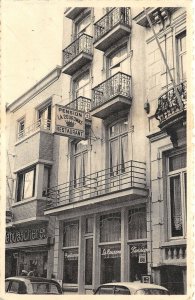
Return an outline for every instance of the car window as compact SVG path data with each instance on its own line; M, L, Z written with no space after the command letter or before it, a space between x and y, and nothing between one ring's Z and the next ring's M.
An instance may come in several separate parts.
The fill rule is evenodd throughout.
M98 291L95 293L98 294L103 295L103 294L107 295L110 294L114 294L114 286L102 286L100 287L99 287Z
M130 295L130 292L128 288L124 286L115 286L115 289L114 294L121 295Z
M11 281L7 280L5 282L5 292L7 292L8 287L10 282Z
M136 295L169 295L168 291L162 289L148 288L144 288L146 289L141 289L136 291L135 294Z
M34 282L33 284L32 282L33 293L36 294L59 294L60 292L57 285L53 283L38 282Z
M9 286L8 291L10 293L18 293L19 286L19 282L17 281L11 281Z

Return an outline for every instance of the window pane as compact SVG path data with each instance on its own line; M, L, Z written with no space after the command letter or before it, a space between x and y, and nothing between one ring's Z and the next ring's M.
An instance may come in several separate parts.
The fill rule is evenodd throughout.
M29 198L33 196L34 194L34 170L27 172L24 176L24 182L25 180L24 185L24 199L27 198Z
M89 217L87 218L86 219L86 227L85 232L88 233L93 233L93 221L94 221L93 217Z
M49 188L50 182L50 168L45 166L44 168L43 181L43 196L46 195L47 189Z
M115 65L124 59L127 55L127 48L126 44L123 48L113 54L110 58L110 65L111 67Z
M74 246L78 246L79 240L79 222L77 221L73 221L75 222L65 223L64 230L64 246L67 247Z
M92 283L92 274L93 258L93 240L91 237L90 239L86 239L86 245L85 262L85 284L87 285L91 285Z
M174 171L179 169L187 167L186 166L186 153L181 153L183 154L179 154L169 158L169 171Z
M116 281L114 282L118 282L120 281L121 261L121 249L119 245L114 245L116 246L106 246L102 248L101 249L101 270L100 279L101 283L106 283Z
M120 213L115 213L106 215L100 217L100 241L103 242L120 241L121 237L121 218Z
M77 34L82 32L82 33L84 32L89 34L90 32L88 28L85 28L89 26L87 25L90 25L90 15L87 16L87 17L83 19L78 23L77 22L76 29Z
M126 135L127 136L123 136L121 139L121 165L120 169L122 170L120 170L122 173L125 172L126 168L126 163L128 160L128 136Z
M183 227L182 212L181 193L181 188L180 175L176 175L178 176L172 177L170 179L170 186L171 214L171 229L172 237L181 236L183 235Z
M138 239L142 239L147 237L147 226L146 215L146 211L145 207L141 207L143 208L139 208L131 209L129 212L129 221L128 225L129 233L128 238L129 240Z
M23 174L19 174L18 176L17 191L17 201L21 201L23 197L23 190L24 180L24 176Z
M118 139L113 141L110 144L110 171L112 176L117 175L119 170L118 171L119 165L119 143Z

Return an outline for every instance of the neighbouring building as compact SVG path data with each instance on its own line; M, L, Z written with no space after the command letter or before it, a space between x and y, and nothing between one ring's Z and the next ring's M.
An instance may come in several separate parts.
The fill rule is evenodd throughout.
M49 277L53 276L61 281L66 292L91 293L92 289L103 283L114 281L128 281L143 280L143 275L152 282L163 285L169 289L172 294L186 294L186 208L187 204L186 135L186 9L177 7L147 8L145 12L141 8L125 7L96 8L82 7L74 7L65 9L62 60L62 67L57 68L24 95L9 106L7 111L8 141L8 200L6 242L6 269L9 274L27 268L33 268Z

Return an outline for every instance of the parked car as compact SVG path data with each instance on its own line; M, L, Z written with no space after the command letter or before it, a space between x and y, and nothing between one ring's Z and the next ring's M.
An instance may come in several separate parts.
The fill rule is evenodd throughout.
M50 279L43 278L39 277L23 276L18 276L16 277L9 277L5 279L5 292L7 293L22 294L40 294L38 295L47 294L62 294L62 289L60 285L57 281Z
M112 283L108 283L100 285L94 292L95 295L105 295L109 294L120 295L169 295L169 291L165 288L161 286L153 284L144 283L138 282L114 282Z

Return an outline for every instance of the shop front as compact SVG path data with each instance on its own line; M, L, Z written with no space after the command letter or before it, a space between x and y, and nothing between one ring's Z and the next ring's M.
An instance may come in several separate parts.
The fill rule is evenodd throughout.
M28 272L33 271L35 276L39 276L46 277L51 276L52 272L52 262L49 262L51 256L52 248L52 239L48 235L47 225L35 225L31 227L19 228L10 228L6 230L6 238L5 245L6 243L5 264L5 277L21 275L22 269Z

